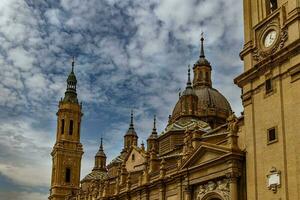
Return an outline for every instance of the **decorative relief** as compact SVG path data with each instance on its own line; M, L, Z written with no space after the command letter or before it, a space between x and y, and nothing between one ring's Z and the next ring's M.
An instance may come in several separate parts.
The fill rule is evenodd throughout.
M288 32L287 28L285 28L281 30L280 36L280 40L279 47L280 49L284 47L284 45L288 38Z
M210 181L206 184L198 186L200 187L196 190L196 198L197 200L201 200L206 196L210 194L216 194L223 198L225 200L230 200L230 196L229 181L228 179L222 179L224 180L214 181Z
M281 185L280 176L281 172L274 167L271 168L273 169L271 169L269 174L267 176L267 185L268 189L273 191L273 193L276 193L278 189L278 187L279 189Z

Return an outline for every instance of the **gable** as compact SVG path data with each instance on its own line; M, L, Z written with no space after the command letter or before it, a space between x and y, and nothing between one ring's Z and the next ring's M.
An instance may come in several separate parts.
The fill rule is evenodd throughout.
M217 152L204 150L204 151L200 157L198 155L198 159L196 158L194 158L194 162L190 163L194 165L199 165L203 163L207 163L208 162L216 159L225 154L223 153Z
M142 165L145 161L145 159L141 152L134 148L132 148L130 152L129 153L129 154L126 159L126 165L125 163L127 171L133 171L140 170L142 167Z
M204 145L200 145L198 149L186 160L184 161L182 167L181 165L182 170L183 168L196 166L203 165L222 158L225 155L231 152L227 149L223 147L219 147L216 145L212 145L202 144Z

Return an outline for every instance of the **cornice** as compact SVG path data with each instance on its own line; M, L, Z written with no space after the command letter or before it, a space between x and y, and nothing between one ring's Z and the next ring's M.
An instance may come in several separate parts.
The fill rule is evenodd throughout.
M260 73L260 72L265 71L267 66L268 67L274 65L274 63L282 63L293 55L299 53L300 49L300 39L298 39L286 47L285 47L281 49L277 52L267 57L256 64L250 69L240 75L234 79L234 83L240 87L242 88L243 86L254 79L258 78Z

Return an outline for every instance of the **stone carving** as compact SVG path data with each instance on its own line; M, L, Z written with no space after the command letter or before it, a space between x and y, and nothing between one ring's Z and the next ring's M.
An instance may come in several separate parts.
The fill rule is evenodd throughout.
M272 167L268 175L267 174L267 179L268 189L272 191L274 192L272 193L277 193L278 188L282 187L281 186L280 174L281 174L280 170L278 170L274 167Z
M288 37L288 33L287 28L286 28L282 29L282 30L280 34L280 40L279 47L280 49L284 47L284 43L287 41Z
M230 134L235 135L237 134L238 130L238 120L235 114L233 112L227 119L228 124L228 128L226 129L228 130Z
M195 195L197 200L201 200L205 197L210 194L216 194L223 198L225 200L230 200L230 196L229 181L228 179L223 179L225 180L220 180L216 182L214 181L210 181L206 184L198 186L200 187L196 190L196 194Z

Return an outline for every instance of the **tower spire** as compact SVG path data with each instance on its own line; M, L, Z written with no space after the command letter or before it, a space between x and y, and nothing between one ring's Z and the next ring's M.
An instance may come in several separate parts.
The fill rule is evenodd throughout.
M190 76L190 65L188 65L188 79L186 88L191 88L192 86Z
M204 34L202 31L201 36L201 40L200 38L201 43L200 56L200 58L205 58L204 49Z
M72 60L72 71L70 71L74 73L74 69L75 61L75 57L73 55Z
M133 110L131 110L131 114L130 127L131 128L133 129L134 128L133 119Z
M156 115L154 115L153 125L153 129L152 133L156 134L157 133L156 130Z
M200 42L201 40L200 50L200 54L199 58L195 64L194 65L193 69L194 73L193 86L194 89L201 87L212 87L211 78L211 72L212 68L209 62L205 57L204 48L204 38L203 33L201 33L201 37Z
M101 137L100 147L99 150L103 151L103 138Z

